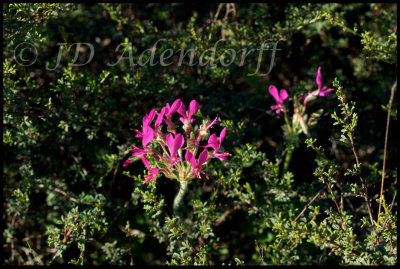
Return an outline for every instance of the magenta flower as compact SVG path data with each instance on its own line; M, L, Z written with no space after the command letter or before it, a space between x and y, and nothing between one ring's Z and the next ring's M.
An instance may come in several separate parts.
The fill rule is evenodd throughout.
M277 104L270 107L271 109L276 110L276 114L279 114L281 110L284 110L285 108L283 104L283 101L288 98L288 94L286 90L285 89L281 89L280 93L279 91L279 94L277 89L274 85L270 85L269 87L269 91L276 101Z
M211 128L212 128L213 125L217 123L218 123L218 117L216 117L216 118L208 123L207 124L205 129L206 131Z
M319 87L317 96L327 97L331 94L329 93L335 89L329 88L328 90L326 85L322 86L321 73L321 66L319 66L317 71L316 82L317 83Z
M162 158L169 161L171 162L171 163L169 167L170 170L173 166L175 162L178 162L182 160L183 159L178 158L177 155L178 150L182 147L185 141L183 135L181 134L177 134L175 139L171 133L167 135L166 139L166 143L170 151L170 158L164 157Z
M143 125L143 127L145 126L149 126L153 120L155 116L156 111L154 110L156 109L152 109L148 115L147 114L143 117L142 121Z
M193 140L193 141L197 147L199 144L199 142L202 137L209 134L208 133L207 131L215 124L218 123L218 115L215 119L208 122L204 128L203 126L200 130L199 134L196 140Z
M219 137L218 137L214 134L211 135L208 140L208 144L204 147L210 147L214 149L214 157L223 160L227 160L227 156L229 156L229 153L227 152L219 153L218 151L220 150L222 142L226 134L226 128L224 128L221 132Z
M127 160L124 162L123 167L125 167L129 166L132 162L132 161L128 159L129 160Z
M132 156L137 156L146 155L147 153L150 149L147 149L147 145L152 141L154 136L154 132L152 128L150 126L146 125L144 125L143 128L142 139L142 143L143 149L141 149L135 146L133 146L133 152Z
M137 134L136 133L136 137L143 137L143 131L145 128L145 127L150 125L150 124L153 120L155 116L155 112L156 112L153 108L148 115L147 113L142 119L142 131L136 130L135 130Z
M212 120L203 120L201 126L195 126L191 127L195 121L194 116L199 110L199 104L196 100L192 100L187 108L180 99L176 99L172 104L166 103L159 113L154 108L142 118L142 125L140 131L136 130L136 137L140 137L142 146L135 146L131 149L133 157L140 157L148 172L145 173L145 183L155 179L161 174L169 178L178 180L182 184L186 184L190 183L192 179L201 177L205 172L200 170L203 166L207 165L209 160L213 158L218 158L225 161L230 154L227 152L220 152L222 143L226 134L226 127L221 132L218 138L217 134L210 135L209 131L218 121L218 117ZM200 146L200 139L206 140L209 137L207 146ZM123 163L123 167L129 166L134 161L128 159ZM174 114L176 111L179 115L180 121L178 121L176 126ZM198 151L199 153L198 159L194 158ZM183 158L183 151L187 152ZM200 153L200 147L204 150ZM207 147L211 148L210 152ZM179 132L183 128L183 132ZM161 152L157 151L161 148Z
M198 179L199 177L200 179L200 173L203 174L205 174L205 172L200 170L201 166L207 161L209 157L208 152L205 148L202 153L200 153L198 160L197 162L192 152L190 150L186 151L185 158L193 167L193 169L191 173L195 173Z
M152 180L158 175L159 171L159 169L154 168L150 168L148 160L142 155L142 161L146 167L149 171L150 173L149 175L145 175L144 178L146 179L145 183L146 183Z
M170 106L168 102L164 108L163 107L164 113L164 114L167 120L178 110L183 103L182 102L180 99L178 99L174 101L174 103Z
M161 113L156 113L158 114L155 124L155 128L156 128L161 125L161 124L163 120L163 118L165 114L165 108L162 108L160 112Z
M176 132L174 126L174 125L171 120L171 116L177 111L182 104L182 100L178 99L174 101L174 103L170 106L168 102L162 109L156 121L159 125L162 118L170 129L173 130L174 134L176 134ZM161 117L160 115L161 113Z
M189 108L187 112L185 106L183 102L177 111L182 117L180 117L180 120L184 125L186 121L187 122L191 124L195 121L192 117L198 110L199 109L199 105L197 101L196 100L192 100L189 105Z

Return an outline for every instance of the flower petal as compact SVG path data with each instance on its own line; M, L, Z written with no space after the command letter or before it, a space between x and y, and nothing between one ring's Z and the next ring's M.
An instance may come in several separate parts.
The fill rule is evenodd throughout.
M199 108L199 103L195 100L193 100L190 102L188 114L189 118L190 118L197 112Z
M166 137L166 143L168 147L170 150L171 153L173 148L174 142L174 138L172 134L170 132Z
M280 100L277 88L273 85L270 85L269 87L269 91L270 93L278 103Z
M212 134L209 138L208 141L208 145L207 143L206 147L210 147L214 149L216 151L220 150L219 149L218 140L218 136L217 138L216 134Z
M153 140L154 133L153 129L149 126L143 126L143 133L142 144L144 149L147 145L149 143Z
M179 133L179 134L176 135L173 148L173 154L171 151L171 155L172 154L175 156L177 152L183 145L185 141L183 135Z
M123 165L123 167L129 166L132 162L132 161L128 159L128 160L125 161Z
M282 103L285 99L286 99L288 98L288 94L286 90L285 89L281 89L280 94L280 99Z
M181 103L183 102L179 99L175 100L174 102L171 106L167 114L167 118L171 117L172 115L173 114L178 110L183 103Z
M155 123L155 127L157 128L162 123L165 112L165 107L163 107L160 112L159 114L158 112L158 116Z
M227 161L227 153L225 152L223 153L214 153L214 157L225 161L226 159Z
M198 161L198 167L199 169L202 165L203 164L208 160L209 156L208 152L205 148L202 153L200 153Z
M147 159L146 159L144 155L142 155L141 159L144 164L148 170L150 170L149 163Z
M182 102L181 106L178 108L177 112L182 116L185 118L186 118L186 108L184 103Z
M321 66L319 66L317 71L316 82L318 85L320 89L322 87L321 72Z
M186 161L187 161L192 164L193 168L195 168L197 166L195 158L190 150L187 150L185 156Z
M226 128L225 128L221 131L218 141L219 139L219 147L221 145L224 138L226 134Z

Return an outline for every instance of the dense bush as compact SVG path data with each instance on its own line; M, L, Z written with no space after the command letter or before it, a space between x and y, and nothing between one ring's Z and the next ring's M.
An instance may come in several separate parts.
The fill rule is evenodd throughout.
M4 264L15 265L31 264L130 265L186 264L207 265L229 264L259 265L284 264L311 265L392 265L397 263L397 130L397 95L397 4L86 4L3 4L3 223ZM193 178L181 195L178 206L172 207L180 185L179 181L159 173L152 181L139 157L132 157L132 145L141 147L141 139L135 131L145 126L143 117L153 109L159 113L166 103L171 104L178 98L188 107L191 100L197 100L201 110L193 116L199 125L217 117L219 122L210 130L218 135L226 127L226 135L220 152L227 152L227 161L215 159L202 167L201 179ZM234 52L261 48L263 43L270 49L274 43L278 49L272 61L273 51L265 50L258 71L259 50L249 54L243 62L239 56L230 62ZM159 61L160 53L169 49L175 53L168 66L152 65L151 48L160 38L155 48L155 60ZM179 49L193 49L194 59L207 65L193 64L186 58L179 64ZM19 44L34 46L37 51L23 49ZM207 144L208 132L200 143ZM79 47L78 42L92 44Z

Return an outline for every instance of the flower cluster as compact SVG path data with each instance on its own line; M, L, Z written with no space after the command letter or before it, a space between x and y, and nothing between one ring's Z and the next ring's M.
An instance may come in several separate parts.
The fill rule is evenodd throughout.
M322 97L328 97L333 89L326 86L322 84L321 73L321 67L319 66L317 71L316 80L317 86L318 84L318 89L304 95L295 100L294 104L294 108L292 122L292 126L290 126L286 113L286 108L283 102L288 98L288 94L286 90L282 88L278 93L278 89L273 85L269 85L269 91L276 101L276 105L272 105L270 108L276 111L276 114L280 114L281 111L283 111L286 122L288 126L288 130L295 135L298 134L298 130L303 131L308 136L308 126L315 120L316 114L314 113L309 117L307 122L307 115L305 114L306 106L307 102L316 98L319 96ZM300 101L304 99L302 103Z
M225 161L230 154L227 152L223 152L221 145L226 133L226 127L222 130L219 136L215 134L209 134L209 129L213 127L217 122L217 117L213 120L204 120L201 126L192 126L195 121L193 117L199 110L199 103L195 100L191 101L187 111L185 105L180 99L176 99L171 106L168 102L158 113L154 108L142 118L142 130L136 130L136 137L142 138L142 148L133 145L132 153L132 157L140 157L149 172L145 177L145 182L153 180L161 173L168 178L176 179L183 183L188 183L194 178L200 178L200 175L205 173L202 167L207 165L212 158L217 158ZM175 125L173 120L174 114L179 114L182 126L181 130ZM123 166L125 167L131 164L132 160L128 159ZM202 140L208 140L206 144L201 145ZM199 152L197 160L196 156Z

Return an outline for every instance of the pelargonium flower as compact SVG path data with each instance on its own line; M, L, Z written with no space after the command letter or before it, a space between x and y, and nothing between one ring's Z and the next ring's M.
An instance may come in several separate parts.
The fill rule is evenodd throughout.
M210 121L206 123L201 126L200 131L197 138L198 139L193 142L198 142L203 137L207 138L209 134L209 132L208 130L213 127L213 125L218 123L218 117L214 118L216 119ZM197 144L198 146L198 143Z
M208 151L205 149L199 156L198 160L197 162L193 154L190 150L186 151L185 158L188 162L192 165L193 169L191 172L192 173L196 173L194 174L198 177L196 178L200 178L200 173L203 174L205 174L205 172L200 170L201 166L208 160L209 156Z
M152 128L150 126L146 125L144 127L143 125L142 142L143 149L141 149L135 146L133 146L133 152L132 156L138 156L148 154L146 153L150 150L148 148L147 150L147 145L152 141L154 136L154 132Z
M328 87L322 84L321 73L321 66L319 66L317 72L316 78L316 82L318 86L318 89L313 91L310 93L308 93L304 99L303 103L305 106L307 102L316 98L317 96L326 97L330 96L330 92L334 90L333 88L326 88Z
M176 99L170 107L170 104L168 102L162 109L160 113L162 114L162 117L164 121L167 125L174 133L175 134L176 132L174 128L174 126L171 120L172 115L179 109L182 104L182 102L180 99ZM158 118L156 122L159 123Z
M328 89L326 85L322 86L321 73L321 66L319 66L317 71L316 82L317 83L319 87L317 96L327 97L331 94L329 93L335 89L330 88Z
M180 99L176 99L170 107L169 103L167 103L165 107L162 109L164 109L164 113L165 117L167 120L179 109L182 104L182 101Z
M285 89L281 89L279 93L278 92L277 88L273 85L270 85L269 87L269 91L276 101L276 105L272 105L270 108L274 110L276 110L276 114L279 114L281 110L284 110L285 108L283 104L283 101L288 98L288 94L286 90Z
M183 117L180 117L180 121L185 125L186 123L184 122L189 122L191 125L196 120L191 117L198 111L199 107L199 105L197 101L196 100L192 100L189 105L189 108L187 112L185 106L183 102L177 111Z
M213 120L204 120L200 126L192 126L195 121L194 117L200 106L196 100L192 100L189 105L187 111L185 105L180 99L176 99L171 106L168 102L158 113L154 108L142 118L142 130L137 132L136 136L142 139L142 148L133 145L133 157L141 157L143 163L149 172L145 177L145 183L153 180L161 174L168 178L176 179L183 184L188 184L193 178L201 178L201 174L206 173L200 169L204 169L210 159L215 158L222 160L227 160L228 152L220 152L221 146L226 134L226 127L221 132L219 137L215 134L209 134L211 127L217 123L218 116ZM184 127L179 129L174 120L173 114L177 112L182 117L176 122ZM205 149L200 154L197 161L195 155L201 147ZM122 165L125 167L131 164L133 160L129 159ZM163 128L165 122L168 128ZM208 143L203 143L208 137ZM208 152L208 147L213 150ZM152 165L148 164L151 159ZM183 152L187 153L183 157ZM178 132L182 129L182 133Z
M146 180L145 182L148 182L152 180L158 175L159 171L159 169L154 168L150 168L148 160L144 157L146 156L142 156L142 161L145 165L148 170L149 170L150 174L144 176Z
M162 158L171 162L169 169L171 169L173 165L177 162L181 161L183 159L178 158L177 155L178 150L182 147L185 141L183 135L181 134L177 134L175 138L174 138L172 134L168 134L166 138L166 142L168 147L170 151L170 157L168 158L166 157Z
M143 137L143 132L146 127L150 126L150 125L153 120L155 116L156 111L153 108L148 115L147 113L142 119L142 131L136 130L135 130L137 134L136 133L136 137Z
M210 147L214 149L214 157L223 160L227 160L227 156L229 156L229 153L227 152L220 153L219 151L221 147L222 142L226 134L226 128L224 128L221 132L219 137L216 136L216 134L212 134L209 138L208 140L208 144L204 147Z

